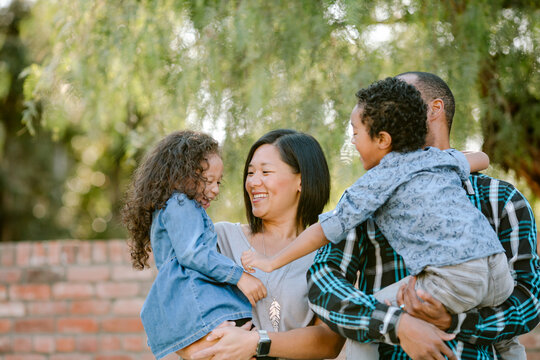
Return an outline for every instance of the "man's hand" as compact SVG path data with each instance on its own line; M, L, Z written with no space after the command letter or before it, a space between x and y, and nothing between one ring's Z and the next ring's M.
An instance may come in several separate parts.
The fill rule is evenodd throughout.
M450 328L452 319L450 314L441 302L435 299L430 294L420 289L415 291L416 277L412 277L408 284L404 284L398 291L396 298L398 305L404 305L403 310L407 312L410 315L423 320L432 324L444 331L448 330Z
M237 284L237 286L248 299L253 307L255 306L257 301L261 300L262 298L266 297L267 293L266 288L261 281L248 273L244 272L241 277Z
M457 360L456 356L448 346L443 342L452 340L455 336L454 334L448 334L428 323L422 320L413 317L404 312L399 321L397 334L400 341L400 345L405 352L414 360L429 360L431 359L444 360L444 354L450 360Z

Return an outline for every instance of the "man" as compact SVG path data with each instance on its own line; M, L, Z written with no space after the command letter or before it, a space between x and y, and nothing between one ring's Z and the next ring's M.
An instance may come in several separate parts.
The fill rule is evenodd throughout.
M492 343L531 331L540 321L540 260L536 252L536 228L531 208L527 201L511 184L477 173L471 175L467 191L471 200L489 220L504 247L512 275L516 281L513 293L503 304L494 308L473 309L463 314L450 316L441 304L425 293L416 293L411 285L398 294L398 301L404 308L390 306L376 300L373 293L401 279L407 275L403 261L393 250L372 220L366 221L338 245L330 245L320 250L308 274L310 303L317 315L335 331L360 343L378 341L380 358L405 359L409 356L414 359L443 359L442 354L452 359L497 359ZM424 100L428 105L428 133L425 145L446 149L450 147L449 136L455 107L453 95L445 82L435 75L421 72L410 72L396 76L415 86L421 93ZM348 345L352 350L357 343L349 341ZM360 358L349 352L351 359ZM425 301L418 301L417 295Z

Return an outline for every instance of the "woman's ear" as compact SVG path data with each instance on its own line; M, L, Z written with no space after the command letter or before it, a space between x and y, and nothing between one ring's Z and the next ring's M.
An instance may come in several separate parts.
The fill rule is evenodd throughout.
M377 141L379 149L384 150L389 150L391 149L392 141L391 135L387 132L386 131L382 131L378 133Z

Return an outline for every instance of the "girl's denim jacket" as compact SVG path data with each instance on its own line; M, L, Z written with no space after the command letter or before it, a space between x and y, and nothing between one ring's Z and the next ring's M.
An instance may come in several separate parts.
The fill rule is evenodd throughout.
M213 224L206 212L197 202L180 193L174 193L167 202L165 208L154 211L150 234L151 243L156 265L159 271L141 310L141 318L148 337L148 343L153 353L158 359L185 347L201 338L226 320L237 320L243 318L251 318L251 307L247 299L236 286L243 272L242 268L230 259L216 251L217 239Z

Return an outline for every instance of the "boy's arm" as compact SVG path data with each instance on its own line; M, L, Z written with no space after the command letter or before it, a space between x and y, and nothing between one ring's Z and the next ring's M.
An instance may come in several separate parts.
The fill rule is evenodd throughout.
M483 152L479 151L478 152L474 151L462 151L462 152L469 163L470 167L470 173L477 172L487 169L489 167L490 161L488 155Z
M304 256L307 255L325 245L329 242L326 238L320 224L319 223L315 223L303 232L289 245L277 254L270 258L264 257L252 251L247 251L242 254L241 260L244 267L250 271L253 267L258 268L266 272L270 272Z

